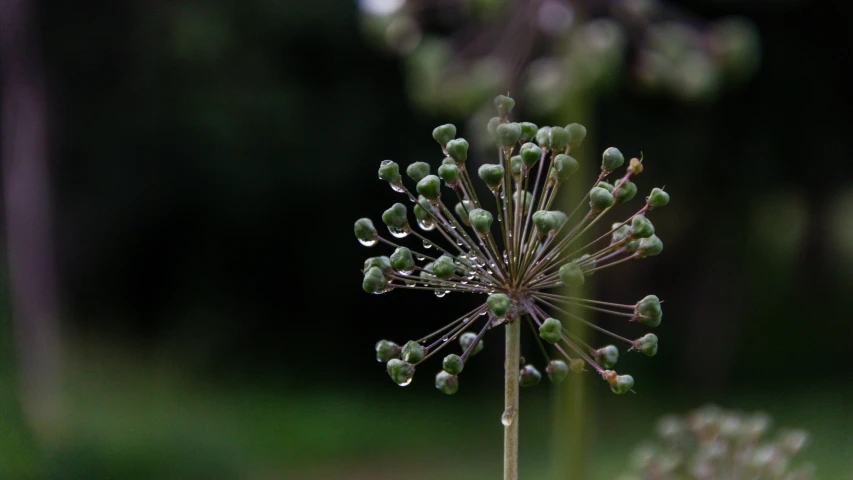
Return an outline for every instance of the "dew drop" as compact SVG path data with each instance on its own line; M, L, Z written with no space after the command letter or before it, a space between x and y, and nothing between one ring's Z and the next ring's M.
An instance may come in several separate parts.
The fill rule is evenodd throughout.
M422 220L418 219L417 221L418 225L422 230L427 231L431 231L435 229L435 224L432 220L426 219L428 220Z
M414 270L398 270L398 273L405 275L410 275L412 274Z
M388 226L388 229L392 236L396 238L404 238L408 236L410 232L406 229L402 229Z
M460 240L457 240L456 242L457 246L462 246L463 244L464 243Z
M482 311L478 314L481 316L483 316L487 314L488 313L485 309L484 311Z
M412 378L409 378L404 381L397 384L402 387L408 386L412 381Z
M378 240L374 239L370 240L365 240L359 239L359 241L363 246L370 247L376 244Z
M449 339L450 338L446 335L442 337L441 341L444 343L448 341Z
M420 261L424 261L426 257L422 255L416 255L417 260Z
M433 245L429 240L423 240L423 244L424 248L428 249L432 248L432 244Z
M434 292L436 297L441 298L445 296L446 295L446 291L440 290L435 290Z
M462 321L463 324L467 324L472 319L470 319L466 317Z
M517 409L513 407L508 407L504 412L501 417L501 423L506 427L510 427L514 422L517 416Z
M405 191L404 187L400 184L390 183L390 185L393 191L400 193L401 193Z

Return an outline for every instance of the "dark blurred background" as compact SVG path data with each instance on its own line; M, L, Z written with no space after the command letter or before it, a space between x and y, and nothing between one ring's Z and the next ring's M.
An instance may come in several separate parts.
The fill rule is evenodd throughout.
M466 126L463 113L423 109L412 101L403 58L378 49L365 39L357 3L343 0L212 2L16 1L1 10L3 101L3 153L4 237L8 248L3 267L0 468L2 478L496 478L500 472L501 348L493 344L467 368L461 393L449 399L434 391L427 372L408 389L396 388L373 357L373 343L383 337L403 341L432 330L472 305L468 298L399 292L378 297L362 292L360 267L368 252L351 235L355 218L378 215L399 197L375 178L379 160L440 162L441 154L429 132L446 121ZM666 301L660 352L654 359L625 358L639 394L616 398L590 377L594 405L593 478L614 478L637 440L647 435L658 415L712 401L731 408L768 410L779 422L810 430L814 441L803 457L817 464L820 478L853 478L853 397L850 345L853 328L853 142L850 5L842 2L694 0L671 4L705 20L738 13L755 22L761 41L760 67L751 79L701 103L642 93L622 74L611 88L588 99L592 114L584 113L593 143L588 163L607 145L645 154L646 170L638 182L641 192L664 184L674 200L653 217L666 248L662 256L598 275L593 297L627 303L654 292ZM549 471L549 386L544 384L522 397L532 407L522 429L522 476L535 479ZM45 167L26 174L29 157L13 146L27 130L8 128L27 105L20 85L43 87ZM572 112L540 114L517 97L516 117L543 125L573 122ZM26 213L48 200L44 246L28 236L44 218ZM8 39L28 38L20 7L32 9L32 43L24 50ZM44 325L28 326L26 302L46 308ZM20 60L37 59L23 82L9 73ZM59 333L46 345L37 343L41 327ZM37 291L29 301L16 284L22 280Z

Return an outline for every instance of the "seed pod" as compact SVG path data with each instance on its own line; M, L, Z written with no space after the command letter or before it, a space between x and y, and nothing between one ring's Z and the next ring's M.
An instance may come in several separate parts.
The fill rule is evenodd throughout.
M467 200L463 200L455 205L454 210L456 214L462 222L464 224L467 226L471 225L469 218L469 212L472 208L471 202Z
M425 355L425 351L424 347L420 344L414 341L409 341L402 347L401 354L401 358L408 363L415 364L419 362L423 359Z
M623 203L627 202L631 200L635 197L638 190L636 184L635 184L629 180L622 183L613 193L616 203Z
M436 375L435 382L436 388L444 394L452 395L458 392L458 377L445 371L441 371Z
M583 372L585 367L585 363L583 360L579 359L572 359L569 364L569 367L571 371L575 373L579 373Z
M631 225L632 238L646 238L651 236L655 233L655 229L651 221L642 215L637 215L632 218Z
M527 364L520 370L519 377L519 382L522 387L527 387L534 386L539 384L541 380L541 374L532 364Z
M662 315L661 303L658 297L654 295L648 295L638 302L635 306L634 312L635 316L634 319L644 325L652 328L656 327L661 323Z
M390 257L390 262L393 269L401 273L409 274L415 269L415 262L410 249L403 247L398 247Z
M415 366L399 359L392 359L387 362L386 368L390 376L394 382L401 386L407 386L412 380L415 370Z
M550 138L551 127L540 127L536 134L536 141L541 148L551 149L551 142Z
M429 200L437 200L440 196L440 180L438 176L434 175L428 175L417 183L416 189L419 194L422 195Z
M552 383L557 384L561 383L569 373L569 366L565 362L561 360L556 359L550 361L546 367L546 371L549 377L549 379Z
M578 287L583 285L585 281L583 271L577 264L570 262L560 267L559 274L560 281L565 285L572 287Z
M617 394L624 394L631 390L634 384L634 380L632 376L628 375L617 375L612 381L608 380L612 391Z
M362 286L364 291L368 293L380 293L384 291L386 287L386 279L379 267L372 267L365 272Z
M533 143L528 142L524 144L520 147L519 153L524 163L528 168L532 168L541 159L542 155L542 151L540 147Z
M655 234L649 237L640 239L637 251L637 255L641 258L655 256L661 253L663 249L663 243Z
M470 332L464 332L459 338L460 346L463 352L467 350L472 343L477 339L477 334ZM484 343L481 338L476 345L472 350L468 356L473 356L477 354L482 351L484 347Z
M371 257L365 260L363 269L366 273L371 267L379 267L383 275L388 273L392 267L390 258L386 256L377 256L375 257Z
M450 374L455 375L459 374L464 368L464 363L459 355L455 354L449 354L444 358L442 363L444 371Z
M504 178L505 171L503 166L492 164L483 164L478 170L478 175L490 188L494 189L501 185Z
M668 193L659 188L654 188L650 194L647 200L649 205L653 208L659 208L665 206L669 203L670 197Z
M494 104L500 116L504 116L508 115L512 110L516 102L510 97L503 95L498 95L494 100Z
M414 162L407 167L406 172L407 176L416 182L418 182L425 177L430 174L430 167L428 163L422 162Z
M596 362L603 368L611 368L616 365L619 357L619 350L613 345L607 345L607 346L597 349L594 354Z
M493 216L489 211L481 209L473 209L468 214L469 219L474 230L480 233L487 233L490 229L491 225L493 222Z
M536 136L538 129L537 125L530 122L522 122L520 123L522 130L521 136L519 140L521 142L528 142L534 140Z
M381 162L380 167L378 173L380 179L386 181L390 183L394 182L400 179L399 168L398 164L390 160L385 160Z
M560 321L554 318L547 318L539 328L539 336L546 341L553 344L557 343L561 339L562 325Z
M447 154L454 159L458 165L464 163L467 158L467 154L469 146L468 142L463 137L458 139L450 140L446 145Z
M576 123L571 123L565 127L565 128L569 135L569 145L573 147L579 146L585 138L587 133L587 129L583 125Z
M361 218L354 223L354 233L358 240L365 246L372 246L377 242L378 236L376 229L372 221L367 218Z
M456 266L454 262L453 258L447 255L443 255L435 261L433 268L435 276L441 279L446 280L452 277L456 270Z
M554 159L554 170L558 179L561 181L568 181L579 169L579 163L572 157L565 154L559 154Z
M503 294L491 294L487 299L487 303L493 315L497 317L503 317L507 312L509 308L510 304L510 299L507 295Z
M569 144L570 136L568 132L565 128L557 126L558 127L551 127L550 134L550 146L552 150L557 151L564 151L568 148Z
M456 136L456 127L452 124L446 124L435 128L432 133L433 138L440 144L442 148L445 148L446 144Z
M604 188L600 187L594 187L590 192L590 206L593 211L601 211L606 209L613 205L614 201L614 196Z
M624 161L624 156L618 148L614 147L609 147L603 152L602 159L602 165L603 169L610 171L614 170L618 168L623 165Z
M634 343L634 348L641 352L650 357L656 355L658 348L658 338L655 334L649 333L638 339Z
M450 165L441 165L438 169L438 176L443 180L449 185L455 184L458 178L458 174L459 170L455 163Z
M401 347L395 343L384 339L376 343L375 348L377 361L384 363L386 363L392 359L399 358L401 354Z
M382 220L387 226L395 228L403 228L408 225L407 216L407 211L406 206L401 203L396 203L382 214Z

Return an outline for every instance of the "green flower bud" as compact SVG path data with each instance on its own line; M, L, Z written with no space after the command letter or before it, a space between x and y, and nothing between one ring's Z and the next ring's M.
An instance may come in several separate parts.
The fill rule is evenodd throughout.
M451 157L445 157L442 161L442 165L448 165L453 164L451 165L456 165L456 164L455 160Z
M507 295L503 294L491 294L487 299L487 303L493 315L497 317L503 317L507 312L509 308L510 304L510 299Z
M469 146L468 142L463 138L461 138L452 140L447 143L446 148L448 155L454 159L458 165L464 163L467 158L467 154Z
M616 203L622 203L627 202L634 198L638 190L636 184L630 181L626 181L615 191L614 195Z
M430 171L430 165L424 162L416 162L411 164L407 167L406 172L407 176L416 182L418 182L428 175L429 175Z
M574 260L573 259L573 263L578 264L582 271L585 276L589 276L593 274L592 270L597 266L597 262L595 259L589 260L591 256L590 254L585 254L580 257Z
M528 142L521 146L519 152L522 159L524 163L528 168L532 168L541 159L542 155L542 151L540 147L533 143Z
M631 230L633 238L644 238L652 236L655 232L655 229L651 221L647 219L644 215L637 215L632 218L631 225Z
M409 274L415 269L415 263L410 249L403 247L398 247L390 257L391 266L397 271L404 274Z
M445 394L450 395L457 393L458 389L458 377L445 371L441 371L436 375L435 382L436 388Z
M614 229L612 236L612 245L623 240L627 237L632 234L632 229L630 225L623 225L619 223L614 223L610 229Z
M463 201L456 204L454 208L455 213L459 217L460 221L467 226L471 225L468 214L472 207L471 203L467 200L463 200Z
M536 134L536 141L541 148L546 148L551 149L551 144L550 135L551 127L541 127Z
M405 361L412 364L416 364L424 359L425 353L425 348L420 344L414 341L408 341L403 347L401 353L401 358Z
M560 281L565 285L573 287L578 287L583 285L585 280L583 271L576 263L570 262L560 267L559 274Z
M448 184L455 184L457 180L459 171L458 167L454 164L455 165L443 165L439 167L438 172L438 176Z
M425 265L419 275L421 279L426 281L430 280L435 279L435 275L433 274L434 268L434 262L430 262Z
M483 181L492 189L496 188L502 183L505 172L504 167L500 165L490 164L483 164L478 170L478 174Z
M386 287L386 279L379 267L372 267L365 272L362 286L364 291L368 293L381 293L385 291Z
M522 387L527 387L534 386L539 384L541 380L541 374L532 364L526 364L520 371L519 378L519 382Z
M611 389L613 393L620 394L624 394L631 390L634 384L634 380L632 376L628 375L618 375L610 384Z
M547 318L539 328L539 336L546 341L553 344L557 343L561 339L562 325L560 321L554 318Z
M572 157L565 154L559 154L554 159L554 168L557 178L561 181L569 180L579 169L579 163Z
M613 345L608 345L596 350L594 354L596 362L603 368L610 368L616 365L619 357L619 350ZM403 357L405 360L405 351Z
M512 148L521 136L521 126L517 123L502 123L496 127L496 138L499 144L507 148Z
M614 201L612 194L602 187L594 187L590 192L590 207L595 211L601 211L606 209L613 205Z
M584 371L585 366L585 362L581 359L572 359L569 364L569 367L572 372L576 373L580 373Z
M602 167L606 170L612 171L618 168L623 165L624 161L624 156L618 148L614 147L609 147L603 152L602 159Z
M639 240L639 245L637 250L637 254L641 258L655 256L661 253L663 249L663 245L661 240L655 235L650 236L652 237L643 238Z
M526 212L530 207L532 203L532 194L528 191L517 191L513 193L513 200L517 208L519 205L519 198L522 198L522 211Z
M380 179L385 181L392 182L398 181L400 177L399 170L399 165L391 160L385 160L381 162L380 167L378 173Z
M587 133L587 129L583 125L576 123L571 123L565 127L565 128L569 135L569 145L575 147L573 146L578 146L582 143L585 138Z
M511 168L511 172L517 181L522 173L522 165L523 163L521 155L516 155L510 158L510 162Z
M659 208L665 206L669 203L670 197L668 193L659 188L654 188L649 196L647 200L648 204L653 208Z
M354 223L354 231L355 235L361 244L365 246L374 246L377 242L378 235L373 223L369 218L361 218Z
M500 117L492 117L489 121L487 125L487 130L491 138L496 138L496 132L497 126L502 123Z
M383 275L387 273L392 267L390 258L386 256L379 256L375 257L371 257L365 260L364 267L364 272L367 272L370 268L377 267L382 271Z
M438 176L434 175L428 175L417 183L416 189L419 194L430 200L437 200L440 196L440 180Z
M487 233L490 229L491 225L493 222L493 216L489 211L482 209L473 209L468 214L469 220L474 230L480 233Z
M648 295L641 300L635 305L634 314L637 321L644 325L652 328L656 327L661 323L662 313L661 303L658 297L654 295Z
M555 151L563 151L567 149L569 144L570 136L568 132L565 128L557 126L558 127L551 127L550 135L550 139L551 149Z
M537 125L530 122L521 122L522 133L519 142L528 142L533 140L536 136L538 128Z
M399 359L392 359L387 362L386 368L390 376L394 382L401 386L406 386L411 383L415 370L415 366Z
M505 116L509 114L512 110L516 102L510 97L502 95L498 95L494 100L494 104L500 116Z
M401 203L396 203L382 214L382 220L387 226L395 228L403 228L408 225L407 216L407 208Z
M614 185L610 184L609 182L603 181L599 182L597 186L603 188L609 192L612 193L614 189Z
M375 348L377 361L384 363L396 358L399 358L401 353L401 347L395 343L384 339L376 343Z
M655 334L649 333L638 339L634 343L634 348L641 352L650 357L656 355L658 348L658 338Z
M461 348L463 352L467 350L474 341L477 340L477 334L470 332L465 332L459 337L459 341ZM469 355L473 356L477 354L482 351L484 347L484 343L482 339L480 339Z
M459 355L455 354L449 354L444 358L442 363L444 371L452 375L456 375L460 373L464 368L464 364L462 359Z
M456 266L454 262L453 258L447 255L443 255L434 262L434 267L433 267L435 276L441 279L446 280L451 278L454 274L456 270Z
M551 211L541 210L533 213L532 218L534 224L539 232L544 234L553 231L558 225L558 219Z
M565 362L561 360L556 359L550 361L546 367L546 371L548 375L551 382L555 384L561 383L569 373L569 366Z
M452 124L446 124L435 128L432 133L434 139L444 148L447 143L451 140L455 138L456 134L456 127Z

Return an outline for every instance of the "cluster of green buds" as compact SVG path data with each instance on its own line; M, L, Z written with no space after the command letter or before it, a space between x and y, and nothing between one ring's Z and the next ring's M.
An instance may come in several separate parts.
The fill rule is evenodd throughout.
M388 256L369 257L364 263L362 288L368 293L379 294L394 290L429 290L440 298L454 291L481 297L481 304L430 334L401 345L385 339L376 343L376 356L397 384L409 385L417 365L458 341L461 352L448 354L435 380L439 391L453 395L459 388L458 376L469 359L482 350L485 332L517 321L529 324L545 358L545 370L552 382L560 382L570 371L581 372L590 367L607 382L615 393L627 393L634 385L633 377L612 371L621 352L616 345L590 346L564 326L565 321L581 322L623 344L625 350L655 356L659 338L650 332L632 340L611 332L569 311L569 306L623 317L626 322L656 328L662 319L661 301L653 294L627 305L561 294L574 292L595 272L628 262L658 255L664 249L647 214L668 204L670 195L659 188L653 188L638 210L610 226L605 233L585 245L580 240L612 210L634 199L638 189L632 180L644 169L641 158L628 160L613 146L603 152L600 171L579 205L570 214L554 208L557 195L579 168L578 160L569 155L586 137L586 129L578 124L540 128L529 122L514 123L508 119L515 101L502 95L494 100L499 114L487 125L498 146L499 163L481 165L475 173L489 190L482 198L474 187L475 175L468 170L468 142L456 136L456 128L449 124L437 127L432 133L444 156L435 176L427 162L416 162L405 168L405 175L415 184L414 191L405 185L399 164L389 160L381 161L378 176L406 199L389 207L381 216L390 236L384 236L368 217L355 221L354 234L365 247L383 244L393 249ZM542 376L534 364L524 364L519 380L522 386L536 385ZM424 251L397 242L414 238ZM442 241L434 241L424 234L435 231ZM412 226L408 199L417 227ZM545 344L554 345L551 354Z
M771 423L769 416L763 413L746 414L709 405L696 410L683 417L668 415L659 420L657 426L657 441L644 443L633 453L631 473L622 476L619 480L702 480L709 479L752 480L809 480L814 478L813 466L806 465L795 468L791 465L792 458L803 449L809 437L805 431L790 429L780 430L773 437L769 435Z
M685 18L659 0L635 0L599 2L582 2L575 0L552 0L532 3L518 0L490 0L449 2L437 0L359 0L365 35L383 48L407 57L409 90L415 102L424 108L461 114L470 114L487 101L491 93L508 85L521 85L531 105L545 115L563 106L567 97L609 87L624 73L631 74L634 85L650 93L670 96L686 101L697 101L713 98L725 89L751 78L758 69L760 54L759 36L753 23L742 17L726 17L713 21L703 21L698 17ZM501 40L511 34L512 42Z

